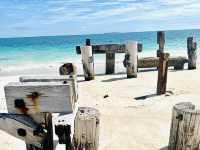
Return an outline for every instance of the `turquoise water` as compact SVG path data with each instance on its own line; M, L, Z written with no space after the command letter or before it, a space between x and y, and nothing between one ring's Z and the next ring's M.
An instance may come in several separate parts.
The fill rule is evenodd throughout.
M61 36L32 37L18 38L0 38L0 68L10 67L14 65L31 64L39 64L52 62L75 61L75 62L80 61L80 56L77 56L75 52L75 46L84 44L86 38L90 38L92 43L92 44L113 43L125 43L126 41L133 40L143 43L143 51L140 55L148 55L155 56L156 51L158 47L156 41L156 32L136 32L134 33L113 33L105 34L83 35ZM199 42L200 40L200 30L182 30L178 31L166 31L166 50L172 54L170 55L177 54L186 54L186 40L188 36L192 36L196 37L196 41ZM98 55L97 60L101 61L102 57Z

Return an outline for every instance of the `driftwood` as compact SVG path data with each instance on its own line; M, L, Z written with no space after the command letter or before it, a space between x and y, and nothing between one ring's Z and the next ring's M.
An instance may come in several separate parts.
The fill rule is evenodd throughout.
M126 45L126 56L125 56L127 59L127 78L136 78L137 76L137 58L138 60L137 55L138 57L137 52L137 42L128 42Z
M168 67L168 62L169 54L167 53L160 53L159 56L160 56L159 58L158 73L157 88L157 95L165 94L166 92L167 79Z
M62 112L69 113L73 112L74 107L73 90L71 84L55 82L14 82L16 83L11 83L5 86L5 95L7 104L8 112L11 113L32 114L43 112L55 112L53 113L59 112L57 113Z
M77 113L75 120L74 140L73 145L74 150L96 150L98 149L99 141L99 130L100 116L99 111L93 108L85 107L80 107Z
M188 68L189 70L196 69L197 55L197 44L198 43L194 42L194 38L192 37L188 37L187 42L188 56Z
M169 144L168 149L171 150L199 150L200 148L200 127L199 129L200 121L200 112L199 110L195 110L195 106L189 102L183 102L185 103L180 103L176 104L173 108L172 119L170 133Z

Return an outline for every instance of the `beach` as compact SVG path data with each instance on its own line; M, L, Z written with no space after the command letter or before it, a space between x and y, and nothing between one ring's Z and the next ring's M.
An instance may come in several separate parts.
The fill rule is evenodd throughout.
M177 71L170 69L168 73L167 94L160 96L155 96L157 83L157 71L153 69L148 70L140 70L137 78L129 79L126 78L126 74L122 72L114 75L106 75L100 74L95 76L95 80L85 82L83 77L78 77L79 93L79 106L95 107L101 112L100 123L100 129L99 150L120 150L122 149L127 150L135 149L146 150L165 150L168 144L172 109L175 104L181 102L191 102L196 105L197 108L200 108L200 88L199 90L200 82L199 78L200 74L200 70L186 70ZM0 150L15 150L18 146L21 150L25 149L25 145L23 141L17 139L9 135L2 131L0 131ZM18 81L18 76L4 76L0 77L0 87L1 111L6 113L6 107L3 88L8 82ZM64 149L64 147L59 145L56 149L60 150ZM104 98L105 94L109 97ZM147 95L146 99L142 98Z

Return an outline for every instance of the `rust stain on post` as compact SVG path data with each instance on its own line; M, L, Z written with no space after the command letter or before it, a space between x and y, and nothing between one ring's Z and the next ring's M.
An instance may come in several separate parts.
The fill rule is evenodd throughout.
M32 92L31 94L27 95L27 98L30 98L37 112L39 110L38 105L39 107L39 99L42 94L37 92Z

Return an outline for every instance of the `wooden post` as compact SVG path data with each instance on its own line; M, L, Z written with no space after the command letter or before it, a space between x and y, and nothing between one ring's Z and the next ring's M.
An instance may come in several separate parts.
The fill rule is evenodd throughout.
M168 63L169 53L160 53L159 56L160 56L159 59L158 74L157 89L157 95L165 94L166 92L167 79L168 67Z
M137 42L136 42L130 41L132 42L128 42L126 45L126 50L127 66L127 78L136 78L137 76L137 58L138 60L137 53L138 51L137 44L138 46Z
M86 43L85 41L86 46L91 46L91 42L90 39L86 39Z
M159 44L159 49L157 51L157 57L159 57L159 54L163 52L164 52L165 36L165 32L163 31L158 31L157 34L157 44Z
M93 108L87 107L80 107L75 118L74 142L73 147L74 145L74 150L96 150L98 149L99 141L99 131L100 115L98 110Z
M188 56L188 68L189 70L196 69L197 54L197 50L196 52L197 48L197 43L193 41L195 39L193 37L189 37L187 38L187 42Z
M62 65L59 69L59 74L62 75L77 75L77 70L76 66L72 63L66 63Z
M106 74L111 74L115 73L115 53L113 52L107 51L106 54Z
M195 110L195 106L192 103L188 102L182 102L184 103L179 103L174 106L173 109L171 125L169 141L168 149L171 150L199 150L200 146L200 130L199 126L200 122L200 110Z
M82 46L81 48L82 60L84 73L85 79L86 81L93 80L94 78L94 65L92 51L92 46Z

